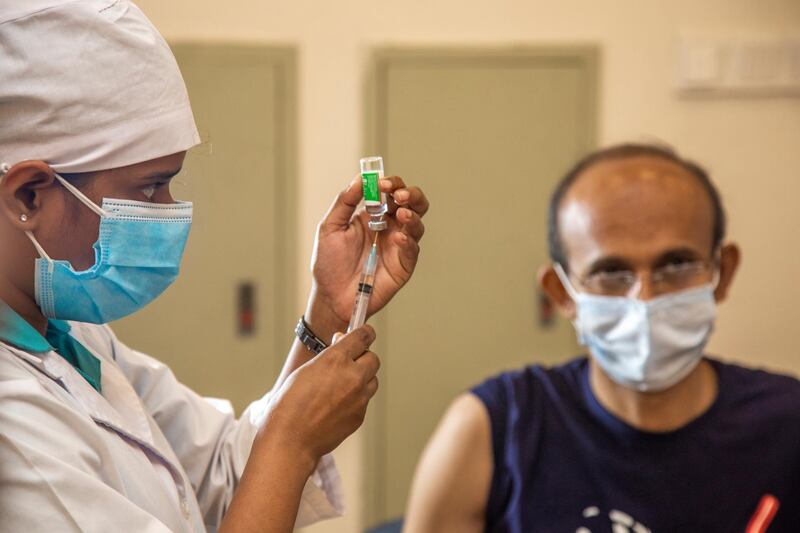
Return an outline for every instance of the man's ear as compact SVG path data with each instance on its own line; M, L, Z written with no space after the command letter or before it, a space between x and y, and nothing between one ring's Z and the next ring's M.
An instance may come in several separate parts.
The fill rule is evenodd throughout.
M561 315L570 320L575 320L575 303L570 296L557 274L553 265L547 265L540 268L537 276L539 284L545 294L551 302L558 310Z
M720 252L719 277L719 281L715 291L715 298L718 303L724 301L727 297L728 292L739 266L741 259L741 252L738 246L734 243L729 243L721 247Z
M43 201L43 192L52 186L54 181L54 172L44 161L31 160L21 162L10 168L0 181L0 212L15 226L22 230L30 230L36 227L37 220Z

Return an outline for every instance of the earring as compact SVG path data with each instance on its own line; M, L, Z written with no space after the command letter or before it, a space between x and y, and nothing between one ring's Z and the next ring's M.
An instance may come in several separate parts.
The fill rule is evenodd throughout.
M28 216L24 213L20 215L20 221L23 222L23 223L28 221Z

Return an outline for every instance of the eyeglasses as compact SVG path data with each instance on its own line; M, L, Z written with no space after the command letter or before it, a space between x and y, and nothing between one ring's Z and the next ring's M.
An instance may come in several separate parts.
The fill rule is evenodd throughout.
M649 276L653 291L660 294L678 291L700 285L709 281L715 265L711 262L703 261L695 261L668 265L652 270ZM640 291L643 277L633 271L625 270L626 271L599 272L583 277L578 278L582 286L588 291L595 294L617 296L631 295L634 288L637 288L636 295Z

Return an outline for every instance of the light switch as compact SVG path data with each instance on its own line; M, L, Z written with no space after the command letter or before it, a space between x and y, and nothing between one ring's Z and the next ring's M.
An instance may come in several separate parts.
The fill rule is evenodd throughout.
M707 86L719 81L720 71L720 56L719 51L716 46L705 44L699 44L694 46L688 47L685 51L684 66L684 70L685 81L689 84L695 86Z
M783 68L786 61L786 48L779 43L743 43L733 47L732 63L733 79L747 84L758 83L762 84L773 83L780 83Z
M738 95L756 96L800 95L800 37L767 34L742 36L738 34L722 35L691 34L682 36L679 42L677 88L685 95L725 96Z

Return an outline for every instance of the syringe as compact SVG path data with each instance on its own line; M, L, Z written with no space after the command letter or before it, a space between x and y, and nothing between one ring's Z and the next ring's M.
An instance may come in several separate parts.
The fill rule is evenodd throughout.
M378 258L377 247L377 242L373 243L369 254L365 262L364 267L357 290L355 302L351 319L347 332L350 332L362 326L366 320L368 305L373 287Z

